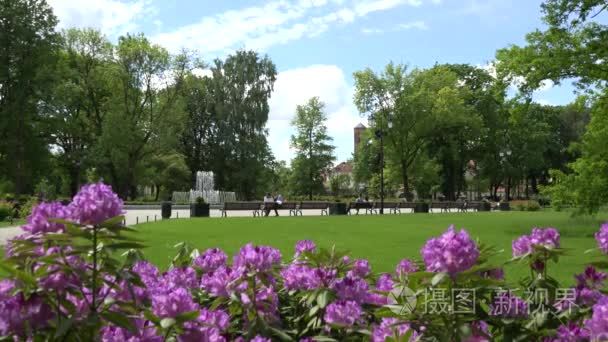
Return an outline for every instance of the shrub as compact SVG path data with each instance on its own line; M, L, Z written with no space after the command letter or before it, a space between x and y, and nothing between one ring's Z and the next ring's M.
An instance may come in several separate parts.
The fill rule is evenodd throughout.
M23 204L21 204L19 209L18 214L20 218L26 218L32 213L32 209L38 204L38 200L36 197L32 196L27 199Z
M510 203L511 207L515 210L522 211L537 211L541 209L540 205L537 201L533 200L512 200L514 201L510 201Z
M0 201L0 221L4 221L5 220L13 215L13 207L10 202Z
M44 203L35 208L31 222L23 227L25 234L7 244L3 267L12 277L0 282L0 336L8 340L61 340L145 341L359 341L363 340L436 341L474 341L507 340L528 341L600 340L608 331L605 323L608 301L603 295L607 275L590 266L576 277L576 288L561 289L557 281L548 275L547 269L563 255L559 233L555 228L536 229L512 242L513 261L526 268L528 276L506 282L501 264L491 262L495 250L472 239L466 231L450 227L445 233L426 242L421 251L422 261L402 259L394 272L374 275L366 259L353 260L336 249L317 248L311 240L296 243L294 255L285 264L279 251L269 246L244 245L231 260L217 247L201 252L184 243L180 243L168 271L163 272L143 259L142 246L132 235L136 230L121 225L122 202L103 183L84 187L68 207L58 203ZM608 253L608 227L606 223L595 236L601 253ZM520 294L506 289L506 284L517 284L528 292Z
M528 211L537 211L541 209L541 206L538 201L533 200L529 200L531 201L528 201L527 208Z

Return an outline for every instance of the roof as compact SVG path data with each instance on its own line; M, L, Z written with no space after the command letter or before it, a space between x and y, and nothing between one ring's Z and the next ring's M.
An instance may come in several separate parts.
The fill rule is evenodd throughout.
M366 126L365 126L361 123L359 123L359 124L354 127L357 128L364 128L365 130Z
M341 163L335 166L332 170L335 173L352 173L353 167L354 166L350 163L346 162L341 162Z

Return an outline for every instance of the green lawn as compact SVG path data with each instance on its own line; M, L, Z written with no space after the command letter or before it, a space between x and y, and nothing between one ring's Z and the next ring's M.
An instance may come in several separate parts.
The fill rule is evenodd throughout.
M601 258L597 253L584 254L585 250L595 247L594 234L602 221L608 220L608 212L603 212L595 218L571 218L569 213L548 211L537 212L508 212L445 214L413 214L374 216L289 217L206 219L180 219L139 225L140 232L139 236L149 246L144 252L151 261L164 268L175 253L173 247L177 242L185 241L202 250L211 247L220 247L232 256L244 243L267 244L280 249L286 259L292 255L295 242L302 239L313 239L319 246L330 247L335 244L337 248L350 251L353 257L368 258L375 271L391 271L400 259L406 257L420 259L419 250L428 238L440 234L452 223L458 228L466 228L472 236L503 250L496 261L505 261L511 258L511 241L521 234L528 234L532 227L554 227L560 230L562 247L570 249L567 256L561 260L558 267L549 265L549 272L561 281L569 284L573 282L572 275L581 271L587 262ZM526 274L527 270L520 266L514 265L506 268L508 280Z
M21 219L15 219L17 220L13 220L13 222L5 221L0 221L0 228L23 225L21 224L25 223L25 220Z

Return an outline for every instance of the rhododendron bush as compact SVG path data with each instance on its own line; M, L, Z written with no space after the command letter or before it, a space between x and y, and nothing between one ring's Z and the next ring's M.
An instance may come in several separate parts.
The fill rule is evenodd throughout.
M58 203L44 203L35 208L23 227L24 233L6 246L6 257L1 266L11 277L0 282L0 335L13 340L192 341L469 341L574 341L605 340L608 335L608 300L603 291L607 275L594 267L605 268L608 263L600 261L592 263L575 276L576 286L563 289L547 272L564 252L560 245L560 233L554 228L533 228L531 234L513 240L511 262L529 269L529 277L505 281L501 265L495 263L495 250L472 239L465 230L449 227L445 233L426 242L420 251L421 261L403 259L392 273L376 274L365 259L353 259L338 250L317 248L313 241L298 241L292 256L283 255L271 246L244 245L232 258L216 247L201 252L185 243L177 245L176 255L165 273L145 260L141 251L144 246L136 237L136 229L123 226L122 202L107 185L99 183L84 186L67 207ZM599 252L608 253L608 225L603 225L596 235Z

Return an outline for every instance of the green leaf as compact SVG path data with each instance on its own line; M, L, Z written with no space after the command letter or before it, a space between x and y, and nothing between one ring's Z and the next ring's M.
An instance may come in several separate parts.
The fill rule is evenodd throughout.
M100 314L103 318L117 326L127 329L132 332L136 332L136 328L131 320L126 316L124 314L110 311L105 311Z
M322 309L326 307L328 303L329 299L329 292L327 291L322 291L317 297L317 302L320 308Z
M4 270L15 278L26 284L33 286L37 285L36 279L29 274L8 265L3 261L0 261L0 268Z
M193 311L189 312L183 313L175 317L175 319L178 323L182 323L188 321L195 320L200 314L200 312L198 311ZM162 326L162 322L161 320L161 324Z
M324 336L315 336L311 338L315 341L322 342L330 342L339 341L330 337Z
M121 224L123 222L124 218L123 214L118 216L116 216L105 221L100 224L101 227L114 227Z
M163 329L167 329L175 325L176 321L175 319L171 318L165 318L160 321L160 325Z
M284 332L278 329L271 327L270 326L270 331L275 335L282 341L294 341L292 340L294 339Z
M57 339L65 335L71 328L74 322L72 318L67 318L69 319L63 319L59 324L56 329L54 336Z
M439 273L438 273L432 278L431 283L432 286L436 286L437 284L441 283L443 279L447 276L447 273L443 272Z

